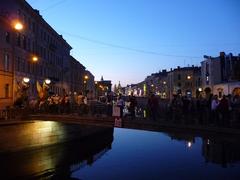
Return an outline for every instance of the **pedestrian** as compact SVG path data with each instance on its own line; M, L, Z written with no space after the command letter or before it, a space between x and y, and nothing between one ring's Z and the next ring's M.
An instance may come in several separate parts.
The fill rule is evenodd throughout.
M211 118L214 124L215 122L216 124L219 123L218 120L219 119L218 116L218 104L219 106L218 96L216 95L214 95L212 99L211 106Z
M228 100L224 94L223 97L220 102L218 108L219 112L221 116L221 124L225 126L229 126L229 104Z
M157 119L159 106L159 102L158 99L154 94L153 92L148 100L148 104L150 112L150 118L154 121L158 120Z
M120 109L120 116L122 119L123 115L123 111L125 104L123 98L122 100L122 96L123 95L119 94L118 99L116 105L117 103L117 105Z
M132 119L136 118L135 117L135 109L137 105L137 101L135 95L134 97L133 92L131 92L131 95L129 97L129 111Z

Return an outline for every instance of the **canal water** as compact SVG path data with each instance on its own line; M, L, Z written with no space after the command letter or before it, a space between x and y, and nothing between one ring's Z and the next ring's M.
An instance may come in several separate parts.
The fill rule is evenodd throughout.
M238 140L234 141L234 138L227 139L222 137L196 137L190 134L182 133L169 133L153 132L138 130L122 129L114 128L114 139L111 150L107 151L103 156L90 166L86 166L72 173L71 177L82 179L166 179L193 179L240 179L240 145Z
M175 179L179 180L190 179L218 179L233 179L240 180L240 142L238 137L228 137L225 135L209 135L203 134L199 135L183 132L156 132L117 128L105 128L99 131L99 127L87 127L79 125L75 127L80 129L79 133L83 138L76 140L38 149L8 153L0 153L0 179L26 179L30 178L37 179L77 179L86 180L90 179L97 180L114 180L118 179L123 180L148 179L146 180L159 179L170 180ZM63 132L73 132L68 130Z

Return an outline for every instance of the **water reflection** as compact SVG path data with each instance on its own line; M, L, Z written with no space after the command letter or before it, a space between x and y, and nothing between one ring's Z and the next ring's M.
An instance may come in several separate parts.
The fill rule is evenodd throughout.
M221 165L223 167L233 166L235 162L236 163L240 163L240 141L238 136L234 137L233 136L229 137L227 137L223 135L217 135L219 136L213 135L203 135L206 136L201 138L202 143L202 147L201 151L206 163L212 163ZM190 148L194 145L196 136L198 135L183 133L168 133L168 136L170 136L172 140L182 141L186 144L188 148Z
M113 128L104 128L103 130L77 141L72 141L67 143L61 144L56 145L34 150L11 153L1 153L0 156L0 179L11 179L40 178L63 179L71 179L70 176L73 172L84 167L84 166L93 164L96 161L111 148L111 146L113 139ZM89 131L89 128L85 130Z
M100 131L89 136L83 136L96 129L82 126L81 133L84 138L79 140L35 150L20 152L0 154L0 179L27 179L25 178L69 179L161 179L236 179L240 178L239 172L240 168L240 144L239 137L231 136L224 134L198 134L180 131L154 132L127 129L111 128L104 128ZM65 133L70 131L65 129Z
M202 148L202 154L205 158L206 162L209 163L209 162L218 164L225 168L231 166L235 163L240 162L240 145L239 140L233 139L212 138L208 139L209 138L203 138L202 143L203 143Z
M83 179L240 179L239 169L240 171L240 142L238 137L224 135L206 134L200 134L181 132L154 132L115 128L114 133L114 140L111 151L99 161L91 167L86 167L73 173L71 177L77 177Z

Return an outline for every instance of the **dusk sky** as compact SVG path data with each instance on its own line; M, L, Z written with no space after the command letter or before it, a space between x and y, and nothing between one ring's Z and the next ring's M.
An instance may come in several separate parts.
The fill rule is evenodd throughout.
M111 79L115 85L119 80L123 86L133 83L137 83L144 80L146 76L163 69L168 69L178 66L199 65L204 55L218 56L220 51L231 52L236 55L240 53L240 0L145 0L41 0L26 0L33 8L38 9L43 17L58 33L62 35L73 48L71 54L90 70L95 76L95 80L99 80L103 74L104 79Z

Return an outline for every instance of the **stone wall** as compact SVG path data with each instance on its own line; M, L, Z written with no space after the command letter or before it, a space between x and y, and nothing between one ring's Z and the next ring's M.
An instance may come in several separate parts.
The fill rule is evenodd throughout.
M14 124L2 124L0 130L0 153L14 152L17 151L35 148L38 148L51 145L62 143L78 139L84 138L99 132L104 131L104 128L100 127L83 125L67 124L51 121L28 121L30 122L25 122Z

